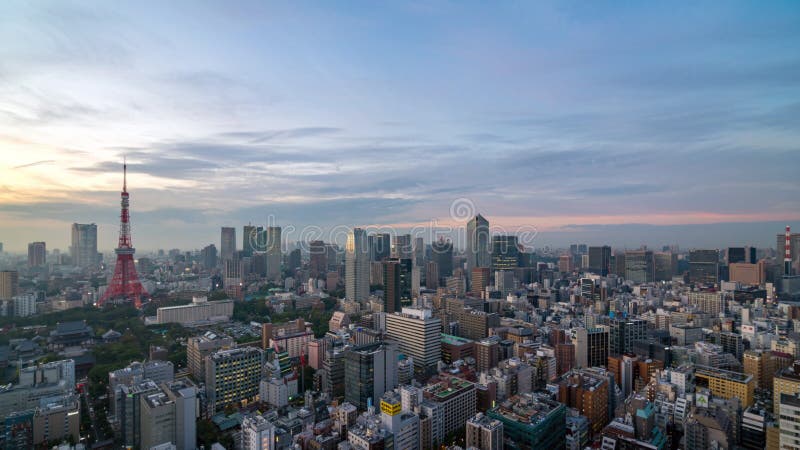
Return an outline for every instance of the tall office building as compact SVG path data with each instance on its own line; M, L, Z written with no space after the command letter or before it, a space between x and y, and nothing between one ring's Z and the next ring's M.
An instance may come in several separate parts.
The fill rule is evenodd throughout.
M588 248L589 266L589 270L594 273L598 274L602 276L606 276L610 273L611 247L609 246L593 246Z
M413 263L415 267L423 267L424 263L425 252L425 248L424 239L421 237L415 237L413 240L413 257L414 261Z
M747 252L745 247L728 247L727 250L727 264L740 263L744 263L748 261Z
M401 273L400 263L395 260L388 260L378 264L382 264L383 274L384 300L384 313L390 313L399 312L401 309Z
M357 406L359 410L366 410L369 404L376 404L386 391L394 389L397 385L397 350L395 344L387 342L379 342L351 348L345 352L345 400Z
M575 367L580 368L606 366L609 353L609 339L610 335L608 327L601 326L594 328L575 328L570 331L570 335L571 341L575 349Z
M646 250L640 250L638 251L626 251L624 259L625 269L625 279L629 280L635 283L642 283L653 282L655 278L655 262L653 252Z
M714 284L718 282L719 278L719 250L692 250L689 254L689 274L690 282L694 283L709 284Z
M367 302L369 298L369 281L370 277L369 250L367 247L367 240L365 231L360 228L355 228L348 234L345 252L345 266L346 271L345 276L346 280L345 287L347 300L363 303Z
M500 235L492 237L492 251L491 258L493 271L508 270L512 271L518 267L519 263L519 251L517 237L512 235Z
M236 252L236 235L235 228L231 227L221 227L221 235L220 258L224 260L233 260Z
M202 335L191 337L187 340L187 367L194 379L200 382L204 382L206 373L206 357L219 350L228 349L235 347L235 342L230 336L221 335L208 331Z
M327 273L327 250L324 242L320 240L311 241L309 245L309 269L312 277L320 277Z
M471 280L471 291L472 295L476 297L481 298L483 293L486 289L490 282L490 269L486 267L477 267L472 269Z
M639 319L628 319L620 318L618 319L612 319L610 323L610 329L609 350L611 355L620 355L633 351L633 343L636 341L646 340L647 332L647 321Z
M17 271L9 270L0 271L0 300L10 300L18 294L19 277Z
M391 257L391 236L387 233L374 234L372 241L372 245L370 248L370 256L372 261L382 261Z
M217 264L217 249L214 244L210 244L205 247L201 250L201 260L203 264L206 269L212 269L216 268Z
M162 383L157 390L148 393L142 396L140 415L141 435L141 448L154 448L159 445L172 444L177 450L194 450L196 446L196 420L198 413L197 388L189 382L184 380Z
M28 244L28 267L32 268L41 267L46 264L46 242L33 242Z
M252 256L255 250L264 250L257 247L258 236L257 227L250 224L243 226L242 243L242 256Z
M268 226L265 231L265 247L267 262L267 269L266 278L272 281L279 281L281 277L282 246L281 243L281 227Z
M438 264L439 285L443 285L443 280L453 275L453 246L451 241L441 238L432 244L432 260Z
M70 254L72 261L72 265L84 268L93 266L98 263L97 240L97 225L93 223L91 224L83 224L73 223L71 230L71 239Z
M670 281L677 271L677 255L670 252L654 252L655 274L655 281Z
M431 310L425 309L403 308L401 313L386 314L386 332L387 336L399 342L399 350L404 354L413 358L416 374L425 375L435 372L437 364L441 359L441 319L432 316Z
M391 253L391 257L401 259L409 259L413 260L413 249L411 236L409 233L404 235L398 235L394 236L392 244Z
M440 286L440 281L438 265L435 261L429 261L426 265L426 286L428 289L435 290Z
M226 405L236 405L250 402L256 399L259 393L259 385L262 375L263 353L262 349L251 347L243 347L227 350L221 350L206 357L206 393L209 404L209 411L222 410Z
M468 273L472 273L472 269L479 267L489 268L491 265L489 223L482 215L478 214L467 223L466 249L467 265L467 269Z

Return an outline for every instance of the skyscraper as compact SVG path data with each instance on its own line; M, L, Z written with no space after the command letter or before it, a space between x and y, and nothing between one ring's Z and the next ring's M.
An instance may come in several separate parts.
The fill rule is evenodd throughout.
M632 352L633 348L633 342L646 339L647 321L638 319L612 319L610 326L610 339L609 346L610 354L615 355L621 355L625 353Z
M211 244L201 249L201 260L203 264L206 269L211 269L216 268L217 264L217 250L215 244Z
M265 246L267 262L267 271L266 275L268 280L275 281L279 281L281 277L281 263L282 259L281 236L281 227L270 226L265 229L266 239Z
M512 270L512 271L518 267L519 255L519 249L517 243L517 237L512 235L501 235L492 237L492 251L491 258L493 271Z
M393 240L391 252L391 257L401 259L413 259L413 252L411 236L409 233L404 235L396 235Z
M413 263L415 267L422 267L424 264L425 248L424 239L421 237L415 237L413 241L413 253L414 261Z
M223 260L233 260L236 252L236 235L235 228L231 227L221 227L221 235L220 258Z
M610 271L611 247L607 246L594 246L588 248L589 264L589 270L602 276L607 276Z
M436 365L441 359L441 319L433 317L430 309L403 308L402 313L386 314L386 332L387 336L399 342L401 352L413 358L416 374L432 374L436 369Z
M472 269L478 267L484 267L488 268L491 266L489 222L481 215L479 214L467 223L466 249L467 265L467 272L472 274Z
M648 250L639 250L637 251L626 251L625 256L625 279L638 283L642 283L653 282L655 278L655 262L653 252Z
M401 294L400 265L399 261L393 260L382 261L382 263L383 275L384 297L384 312L388 313L399 312L401 308L400 298Z
M348 235L345 251L345 282L346 298L351 301L355 301L361 303L367 302L369 295L369 281L370 277L369 252L365 230L358 228L354 228Z
M689 274L690 282L694 283L709 284L717 283L719 279L719 250L691 250L689 256Z
M371 261L381 261L390 257L391 255L391 238L390 234L384 233L380 233L373 236L372 245L370 248Z
M453 275L453 246L451 242L442 238L432 244L432 260L437 263L438 269L439 285L442 285L443 280Z
M655 277L655 281L670 281L677 271L677 255L670 252L656 252L654 255L655 270L654 268Z
M366 410L369 402L375 405L386 391L394 389L397 385L397 349L393 343L383 342L379 342L356 347L345 351L345 400L357 406L359 410Z
M252 256L254 250L264 250L257 248L257 239L258 241L257 227L249 224L243 227L242 244L242 251L243 256Z
M93 266L97 264L97 228L96 224L83 224L73 223L71 230L71 238L70 255L74 266L85 268Z
M311 276L318 277L323 276L327 271L327 250L324 242L320 240L311 241L309 247L310 259L309 268Z
M727 250L727 263L729 264L738 263L742 263L747 262L747 254L745 247L729 247Z
M33 242L28 244L28 267L32 268L45 266L46 262L46 242Z

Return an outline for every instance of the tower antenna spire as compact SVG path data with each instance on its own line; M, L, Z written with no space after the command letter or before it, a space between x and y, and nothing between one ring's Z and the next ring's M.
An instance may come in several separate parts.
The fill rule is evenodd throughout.
M126 156L124 156L123 159L123 173L124 171L123 180L123 192L127 192L126 185L127 187L126 179L127 175L127 171Z

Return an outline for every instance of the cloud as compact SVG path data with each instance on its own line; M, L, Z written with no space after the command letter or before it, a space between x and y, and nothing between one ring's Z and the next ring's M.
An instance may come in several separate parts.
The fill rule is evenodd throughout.
M55 160L40 160L42 161L38 161L26 164L15 166L14 165L13 169L19 169L33 167L42 165L51 164L55 162Z

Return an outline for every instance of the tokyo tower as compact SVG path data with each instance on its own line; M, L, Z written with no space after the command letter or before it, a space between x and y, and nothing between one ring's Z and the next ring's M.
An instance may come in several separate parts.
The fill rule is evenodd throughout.
M97 306L102 306L109 302L113 304L132 302L136 308L141 307L143 297L145 298L149 295L145 290L139 280L136 270L133 257L135 250L132 246L129 217L129 197L126 184L127 164L123 163L123 189L121 193L121 209L119 239L118 246L115 250L117 257L114 275L101 299L97 302Z

